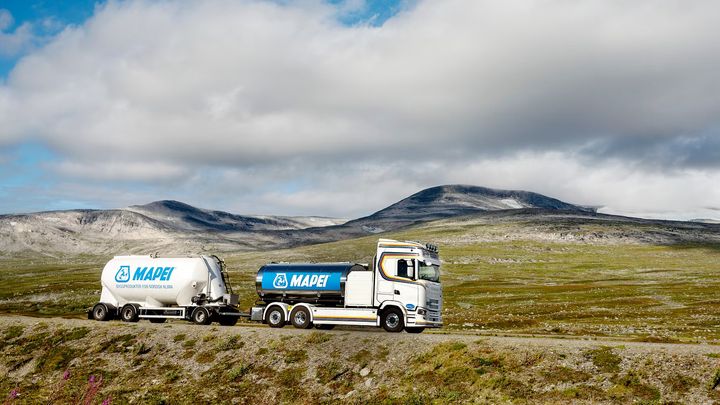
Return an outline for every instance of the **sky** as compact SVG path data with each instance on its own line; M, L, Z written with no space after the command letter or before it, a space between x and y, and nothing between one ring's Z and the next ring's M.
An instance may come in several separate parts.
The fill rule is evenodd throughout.
M534 191L572 203L597 206L605 213L667 219L720 218L720 41L720 2L709 0L583 0L443 0L350 0L64 1L0 0L0 214L76 208L116 208L166 199L243 214L316 215L350 218L367 215L427 187L445 184L465 184Z

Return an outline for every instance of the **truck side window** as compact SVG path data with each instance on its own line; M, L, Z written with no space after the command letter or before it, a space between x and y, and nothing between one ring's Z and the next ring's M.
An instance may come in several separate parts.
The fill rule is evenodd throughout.
M414 261L410 260L400 259L397 264L397 276L400 277L413 279L415 275L415 270Z
M402 259L400 259L399 261L398 259L397 270L397 276L400 277L408 278L407 269L408 271L408 266L406 260Z

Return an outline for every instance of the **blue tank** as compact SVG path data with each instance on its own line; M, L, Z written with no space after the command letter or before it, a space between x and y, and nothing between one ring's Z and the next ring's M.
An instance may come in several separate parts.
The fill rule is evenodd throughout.
M292 303L305 302L309 303L342 304L344 299L345 284L349 271L368 271L366 266L351 263L303 264L273 263L260 267L256 277L256 289L260 299L267 302L278 301Z

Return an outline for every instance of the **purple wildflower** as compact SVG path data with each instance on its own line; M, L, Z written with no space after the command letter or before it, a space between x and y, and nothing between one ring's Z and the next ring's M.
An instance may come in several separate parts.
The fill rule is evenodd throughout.
M13 399L17 398L19 394L18 390L17 389L13 389L10 393L10 398Z
M69 370L69 369L65 371L63 375L63 380L68 380L70 378L71 374Z
M92 374L89 378L89 382L90 384L94 384L95 382L95 376L93 375Z
M102 405L111 405L111 397L109 397L105 399L102 403Z

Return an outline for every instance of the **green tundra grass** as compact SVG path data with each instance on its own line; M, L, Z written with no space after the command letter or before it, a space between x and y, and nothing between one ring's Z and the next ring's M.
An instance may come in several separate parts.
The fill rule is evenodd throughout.
M402 231L338 242L273 251L240 253L225 256L235 292L240 294L242 307L250 307L255 299L254 274L262 264L272 261L344 261L371 262L378 236L438 243L443 263L443 280L445 299L444 319L447 328L479 331L487 333L602 336L636 340L674 342L719 341L720 334L720 244L653 245L618 241L598 243L582 242L582 235L624 232L621 225L585 224L572 230L578 237L568 241L536 236L506 238L508 234L518 235L528 225L517 223L486 224L474 222L439 221ZM69 257L59 259L15 258L0 261L0 282L6 287L0 291L0 312L42 316L84 317L84 309L93 305L99 297L99 279L102 266L110 257Z

